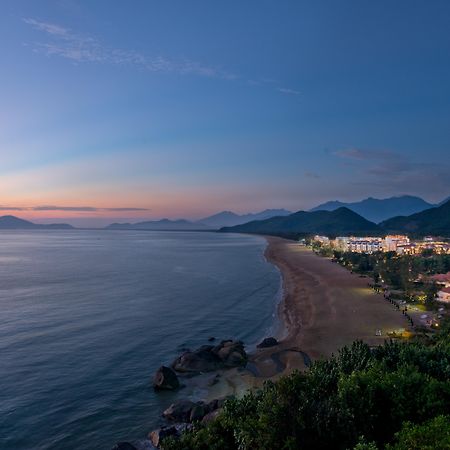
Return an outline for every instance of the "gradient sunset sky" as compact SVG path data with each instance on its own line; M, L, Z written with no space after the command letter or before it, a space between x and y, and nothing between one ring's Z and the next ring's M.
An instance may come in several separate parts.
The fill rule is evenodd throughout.
M450 195L450 1L386 1L188 0L83 1L79 0L37 1L7 0L0 3L0 212L39 221L62 220L81 225L159 218L199 218L225 209L243 213L268 208L306 209L328 200L354 201L368 196L381 197L412 193L435 203Z

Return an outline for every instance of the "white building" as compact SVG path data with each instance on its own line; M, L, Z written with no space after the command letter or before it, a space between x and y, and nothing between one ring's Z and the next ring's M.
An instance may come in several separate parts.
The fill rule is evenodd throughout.
M448 287L441 289L437 294L437 300L441 302L450 303L450 287Z
M410 245L410 240L407 236L401 235L387 235L384 239L384 241L383 250L387 252L393 251L397 251L397 247L400 246Z

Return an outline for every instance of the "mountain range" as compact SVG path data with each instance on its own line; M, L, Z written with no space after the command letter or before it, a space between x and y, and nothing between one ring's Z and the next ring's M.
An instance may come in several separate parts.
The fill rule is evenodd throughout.
M392 197L384 199L378 199L370 197L361 201L350 203L346 203L338 201L330 201L322 204L309 211L316 211L323 210L332 211L342 207L346 207L357 213L372 222L379 223L390 218L397 216L406 216L417 213L441 204L446 202L444 201L437 205L429 203L419 197L406 195L404 196Z
M414 214L407 216L400 216L392 218L381 223L380 227L389 232L396 232L421 235L428 235L446 236L450 237L450 198L446 202L437 207L433 208Z
M347 235L377 234L380 230L378 226L364 218L348 208L342 207L332 211L326 211L322 210L310 212L300 211L284 217L275 217L268 219L259 221L255 221L233 227L226 227L219 230L225 232L235 232L282 235L306 234Z
M437 205L416 213L400 215L381 221L378 225L348 207L340 207L330 210L318 209L327 206L332 208L340 202L329 202L310 211L301 211L294 213L281 209L266 210L259 213L240 215L227 211L222 212L195 222L184 220L173 220L165 219L154 221L146 221L135 223L113 223L105 229L119 230L130 229L142 230L193 231L211 231L219 229L223 231L281 235L288 236L298 234L308 234L315 233L331 235L377 235L389 233L405 233L413 235L425 235L450 236L450 198ZM365 209L366 216L370 210L367 205L375 205L374 214L376 209L380 210L380 205L390 205L388 209L397 204L397 212L403 211L400 206L423 205L424 201L416 197L405 196L381 200L371 198L351 204L356 208ZM62 223L50 224L38 224L9 215L0 217L0 229L74 229L71 225ZM224 222L229 225L221 226Z
M369 221L360 215L346 207L341 207L332 211L321 210L308 212L300 211L285 217L277 217L260 221L255 221L232 227L224 227L219 231L226 232L234 232L264 234L286 236L291 236L303 234L323 234L331 236L344 235L380 235L394 232L423 236L429 234L440 236L450 237L450 199L441 205L430 208L424 211L407 216L398 216L377 224Z
M0 229L10 229L8 230L15 229L72 229L75 228L68 224L45 224L36 224L32 222L9 215L0 217Z
M240 215L230 211L224 211L202 219L197 222L209 226L209 227L218 229L227 226L234 226L257 220L263 220L277 216L286 216L292 214L292 212L284 209L267 209L258 213L251 213Z

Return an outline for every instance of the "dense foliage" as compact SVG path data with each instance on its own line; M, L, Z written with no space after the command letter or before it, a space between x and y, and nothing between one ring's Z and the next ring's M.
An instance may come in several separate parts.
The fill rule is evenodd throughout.
M355 342L351 347L343 348L338 355L328 360L316 362L306 374L297 372L274 383L268 382L260 391L247 393L242 399L228 401L218 418L207 425L197 424L192 431L185 434L178 440L166 440L163 445L165 450L264 449L312 449L316 450L345 449L373 450L386 448L390 450L423 449L449 449L450 393L450 335L448 326L444 326L443 332L427 341L422 339L406 343L386 342L383 346L373 349L361 342Z
M446 273L450 271L450 255L444 254L437 254L424 252L422 256L410 256L406 255L400 256L394 252L366 254L363 253L332 251L335 261L356 272L370 275L373 279L375 283L383 283L395 290L401 290L403 294L402 298L412 300L421 299L430 310L436 305L434 301L438 288L435 284L426 282L426 276L438 273ZM315 250L320 254L331 250L325 246Z

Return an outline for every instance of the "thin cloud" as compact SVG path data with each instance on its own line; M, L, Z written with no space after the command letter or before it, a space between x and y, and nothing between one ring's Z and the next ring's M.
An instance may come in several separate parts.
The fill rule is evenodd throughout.
M34 206L30 207L6 206L2 205L4 206L0 206L0 211L53 211L76 212L128 212L151 211L147 208L129 207L102 207L80 206L69 206L47 205Z
M230 80L237 79L237 76L217 68L209 66L187 59L175 60L160 56L149 57L133 50L111 48L104 45L96 38L76 33L69 29L56 24L41 21L31 18L23 18L24 22L45 35L49 40L45 42L37 42L33 44L35 51L50 56L58 56L79 63L100 63L116 65L133 65L151 72L173 72L181 74L190 74L205 77L212 77Z
M21 207L14 207L4 206L0 206L0 211L22 211L25 209Z
M44 205L42 206L38 206L30 208L31 210L36 211L65 211L86 212L91 212L98 211L98 208L84 206L78 207L62 206Z
M306 178L319 179L320 177L321 176L316 173L307 171L307 172L304 173L304 175Z
M334 155L345 159L358 160L362 161L366 160L389 159L396 159L397 155L393 152L385 150L371 150L356 148L347 148L333 152Z
M297 96L301 94L301 92L297 90L288 88L278 87L277 90L278 92L289 95L295 95Z
M423 162L414 160L406 155L387 150L377 150L354 148L349 148L336 151L331 154L347 161L348 165L354 168L358 167L357 173L361 174L363 179L354 179L351 184L373 188L381 188L390 192L416 192L418 187L425 193L435 196L438 192L447 192L450 188L449 165L445 163Z
M63 206L45 205L43 206L38 206L30 208L31 210L36 211L61 211L84 212L91 212L106 211L117 212L138 211L149 211L149 209L143 208L126 207L106 208L102 208L86 206L72 207L74 206Z
M136 208L124 207L120 207L118 208L103 208L103 210L110 211L118 212L137 211L150 211L150 209L144 208Z

